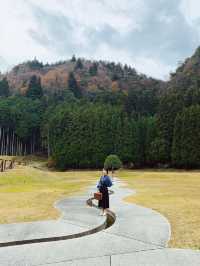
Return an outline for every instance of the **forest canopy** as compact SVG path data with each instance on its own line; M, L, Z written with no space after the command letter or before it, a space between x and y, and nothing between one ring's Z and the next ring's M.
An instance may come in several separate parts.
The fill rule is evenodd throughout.
M3 76L0 82L0 153L8 155L22 155L36 153L46 154L55 163L56 167L62 170L72 168L96 168L103 167L105 158L111 154L117 155L125 167L159 167L200 168L200 86L200 80L197 61L200 67L200 57L198 51L171 75L170 81L164 82L149 78L138 73L132 68L118 64L99 61L92 62L74 57L67 62L59 62L53 65L45 65L36 61L26 63L28 71L40 73L52 73L53 69L70 65L69 70L61 77L57 72L57 79L50 81L44 80L44 76L34 74L25 81L21 82L20 88L14 87L16 83L11 79L12 74L20 76L20 65L12 70L10 75ZM47 89L47 84L51 84L51 88Z

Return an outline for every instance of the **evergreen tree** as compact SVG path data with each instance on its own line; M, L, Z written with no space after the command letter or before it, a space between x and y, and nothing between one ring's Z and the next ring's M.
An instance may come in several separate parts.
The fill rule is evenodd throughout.
M35 151L40 149L40 140L41 142L40 136L41 120L44 109L42 103L38 100L33 100L29 98L25 97L18 96L16 97L9 97L5 99L0 99L0 129L1 133L7 131L6 146L6 152L12 155L14 151L19 153L19 149L21 155L23 151L27 154L36 152ZM5 141L1 134L0 141L0 147L5 146ZM21 146L23 142L23 147Z
M147 161L149 166L158 166L166 164L168 161L168 156L166 150L166 145L165 140L161 138L158 136L151 142L148 148Z
M80 98L82 96L82 92L81 91L74 75L73 72L70 72L68 80L68 87L73 93L75 97Z
M160 137L163 141L163 145L165 145L165 147L163 147L163 151L166 151L166 159L166 163L170 163L171 161L171 153L173 138L174 125L177 113L178 113L183 109L184 105L183 99L182 99L181 95L180 95L173 91L169 91L167 95L163 95L163 96L160 101L158 113L158 128L160 133Z
M0 82L0 97L8 97L9 95L9 85L7 79L8 78L3 78Z
M182 163L182 149L185 147L182 147L182 131L183 127L182 122L182 115L181 113L177 115L175 121L173 137L172 155L172 161L174 166L181 167Z
M30 80L29 83L27 91L25 95L27 97L33 99L40 99L43 95L43 91L41 86L41 82L40 78L34 75L33 75Z
M74 54L71 59L71 62L75 63L76 62L76 58Z
M200 129L200 105L195 105L197 106L192 106L183 110L177 117L175 122L174 137L172 153L172 156L174 164L179 167L190 168L200 168L200 133L199 135Z
M43 63L39 62L36 57L35 57L33 61L28 61L27 64L31 69L34 69L38 70L42 68L43 68Z
M89 71L90 75L95 76L97 75L98 68L98 64L95 62L90 66Z
M153 115L156 113L158 105L158 100L157 93L155 89L148 89L142 88L141 86L137 88L129 88L128 93L128 95L126 99L125 106L126 111L130 114L132 114L136 116L142 116Z
M51 118L49 123L50 141L52 156L56 163L57 167L62 169L71 168L96 168L103 167L105 157L110 154L123 155L121 159L127 164L131 162L133 158L133 146L131 145L133 137L132 132L132 127L128 125L132 123L127 120L123 111L119 108L106 105L91 104L87 103L81 104L70 105L65 104L57 107L53 114L51 114Z
M83 69L83 64L80 58L76 61L75 70L82 69Z

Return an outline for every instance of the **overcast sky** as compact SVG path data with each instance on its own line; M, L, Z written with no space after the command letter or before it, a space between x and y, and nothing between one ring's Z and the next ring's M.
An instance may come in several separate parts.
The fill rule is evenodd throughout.
M35 57L44 62L52 62L70 58L73 54L90 59L104 59L128 64L135 67L138 71L154 77L166 79L171 71L177 67L178 62L182 61L187 57L192 55L194 51L200 44L200 0L7 0L1 2L0 17L0 70L4 71L16 64Z

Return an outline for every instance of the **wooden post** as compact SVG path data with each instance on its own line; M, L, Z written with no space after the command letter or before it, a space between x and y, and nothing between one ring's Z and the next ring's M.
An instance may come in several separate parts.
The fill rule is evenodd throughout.
M6 169L7 160L4 160L4 172Z
M14 160L8 160L0 159L0 172L3 172L8 169L13 169L14 167L14 162L15 164Z
M0 163L0 171L3 172L3 160L1 158Z
M13 167L13 161L11 159L10 162L9 169L12 169Z

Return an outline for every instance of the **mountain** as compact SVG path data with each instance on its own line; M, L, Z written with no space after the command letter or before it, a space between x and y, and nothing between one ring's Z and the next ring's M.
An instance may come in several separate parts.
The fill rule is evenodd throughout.
M82 59L77 59L73 56L71 60L60 62L53 64L45 64L41 63L36 59L15 66L11 71L4 75L1 75L1 78L6 77L9 83L10 89L12 94L18 93L22 94L26 91L30 80L33 75L40 77L42 86L45 94L50 94L59 91L66 90L68 86L68 78L70 73L73 72L76 80L83 94L94 93L105 90L117 92L120 91L127 92L129 88L140 88L161 90L165 83L162 81L154 79L142 74L138 74L135 69L126 65L116 64L112 62L98 61L93 61Z
M74 57L70 60L49 65L41 63L35 59L15 66L9 73L1 76L0 87L0 126L1 136L0 140L1 152L6 155L11 154L31 154L35 152L48 153L53 159L56 166L62 169L71 168L94 168L102 166L105 157L109 154L117 154L122 160L124 164L140 167L162 166L193 168L200 168L200 120L200 47L195 53L177 68L176 72L171 74L170 80L166 82L154 79L138 73L135 69L125 65L102 61L91 61ZM21 97L8 97L16 94Z
M7 78L12 95L18 93L23 94L27 89L29 81L33 75L40 77L42 86L45 94L52 94L55 92L66 90L68 87L68 77L72 71L78 84L83 94L94 93L104 91L112 91L114 92L121 91L125 93L130 89L145 89L156 90L159 94L168 91L167 88L171 88L180 90L189 89L192 87L200 87L200 47L198 47L193 55L184 61L171 76L170 80L166 82L149 77L143 74L139 74L135 69L129 66L105 61L94 61L72 57L72 59L52 64L44 64L35 59L34 60L25 62L15 66L10 72L0 75L0 79Z
M177 69L176 72L171 74L171 78L169 83L169 87L177 89L189 89L192 87L199 87L200 89L200 47L198 47L193 55L185 60Z

